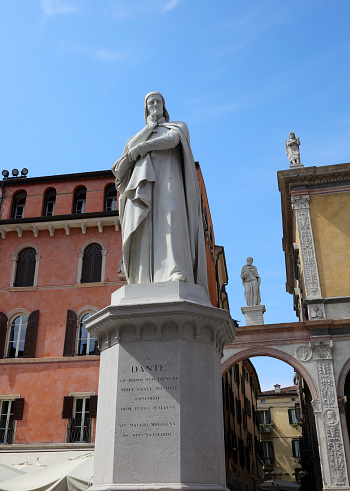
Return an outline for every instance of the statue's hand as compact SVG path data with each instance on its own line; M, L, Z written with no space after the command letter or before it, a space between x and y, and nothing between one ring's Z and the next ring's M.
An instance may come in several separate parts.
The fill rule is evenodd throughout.
M128 157L129 161L136 161L137 159L140 155L139 146L137 145L131 149L128 153Z
M147 122L148 126L151 126L149 127L154 128L157 124L157 119L155 115L151 114L147 116Z

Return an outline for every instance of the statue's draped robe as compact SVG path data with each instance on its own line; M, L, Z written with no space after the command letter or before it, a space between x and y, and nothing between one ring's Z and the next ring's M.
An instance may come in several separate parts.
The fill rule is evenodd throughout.
M122 228L124 266L128 283L143 283L181 280L202 285L207 288L206 256L201 207L196 170L190 146L188 129L184 122L164 122L151 129L147 126L127 142L123 155L112 168L117 180L117 186L120 193L120 204L119 208ZM139 157L133 167L128 161L127 152L137 144L145 141L148 152L144 157Z
M251 266L245 265L242 269L241 274L242 282L244 286L245 290L245 297L247 302L247 306L260 305L261 301L260 290L260 278L257 271L256 267L252 265Z

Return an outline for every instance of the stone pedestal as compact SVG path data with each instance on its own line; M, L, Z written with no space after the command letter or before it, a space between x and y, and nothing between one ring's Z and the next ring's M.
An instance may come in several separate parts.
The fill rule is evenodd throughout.
M253 306L241 307L241 311L245 316L246 326L264 325L264 321L263 314L264 314L266 310L264 305L256 305L258 306Z
M234 340L234 327L228 312L211 306L206 293L202 287L182 282L170 282L146 285L128 285L112 294L112 304L89 319L87 328L99 341L101 356L95 454L94 480L90 491L176 489L225 491L225 473L221 384L221 361L223 346Z

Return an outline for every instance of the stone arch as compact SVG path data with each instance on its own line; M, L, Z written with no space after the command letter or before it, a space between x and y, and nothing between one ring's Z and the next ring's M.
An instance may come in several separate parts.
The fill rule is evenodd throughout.
M231 356L222 364L221 369L223 375L229 368L231 366L245 359L257 356L269 356L273 358L276 358L287 363L297 370L302 376L306 382L310 390L313 399L319 399L319 392L315 382L303 364L298 361L297 359L282 351L264 346L260 348L249 348L238 352Z

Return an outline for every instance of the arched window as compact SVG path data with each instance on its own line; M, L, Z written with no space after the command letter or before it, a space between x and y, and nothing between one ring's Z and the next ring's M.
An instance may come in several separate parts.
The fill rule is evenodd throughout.
M117 191L115 187L115 185L108 185L105 190L104 211L116 211L117 209Z
M97 342L95 338L91 336L89 332L86 329L85 323L88 318L96 312L86 312L81 318L79 322L78 328L77 345L76 354L79 356L93 355L97 353Z
M29 247L24 249L20 252L18 256L17 265L16 276L14 286L19 287L25 287L34 285L34 280L36 265L36 251L33 247Z
M97 243L92 243L85 248L83 258L82 270L81 283L101 282L102 262L102 246Z
M45 196L43 212L43 216L52 216L54 215L54 211L56 198L56 190L54 189L50 189L46 192Z
M13 199L11 218L16 219L18 219L23 218L24 214L24 210L25 206L27 193L25 191L21 191L17 193L16 193Z
M15 317L12 321L10 326L10 330L8 342L7 358L21 358L23 357L25 338L28 320L27 315L22 314Z
M73 212L75 214L81 214L85 213L86 197L86 188L84 187L80 187L75 191L74 195Z

